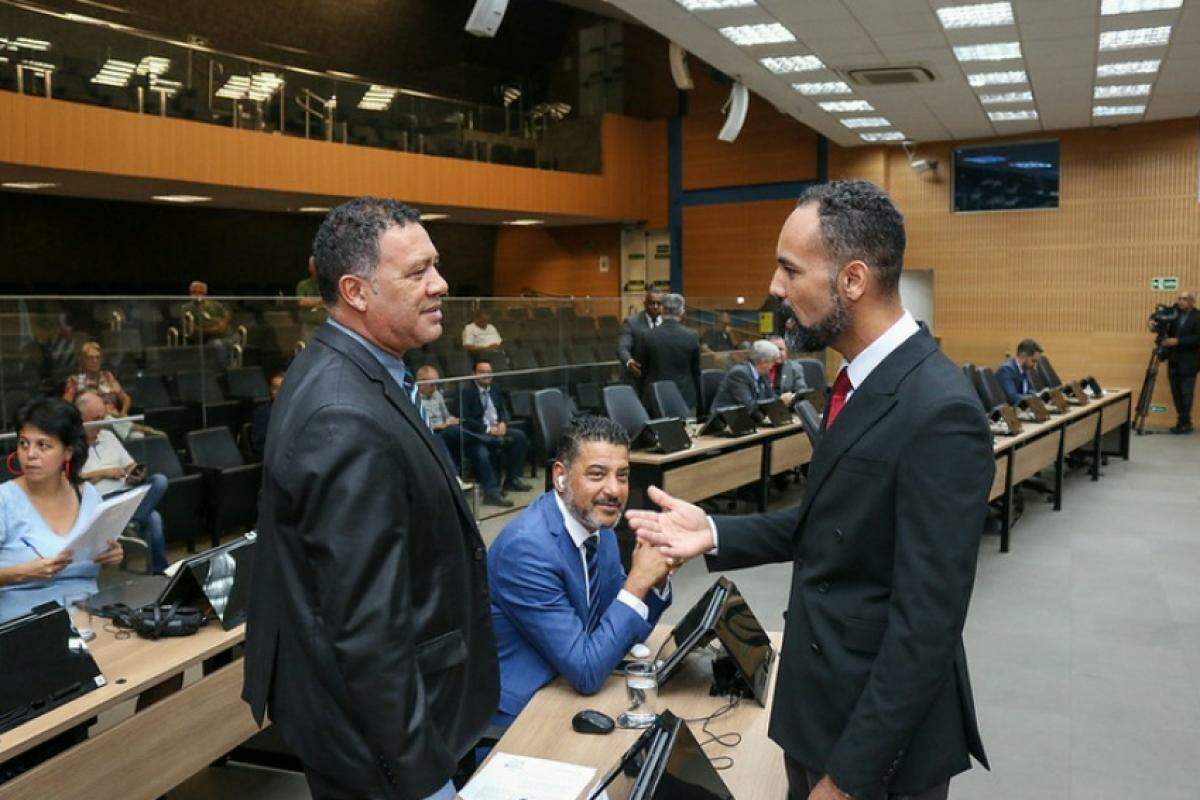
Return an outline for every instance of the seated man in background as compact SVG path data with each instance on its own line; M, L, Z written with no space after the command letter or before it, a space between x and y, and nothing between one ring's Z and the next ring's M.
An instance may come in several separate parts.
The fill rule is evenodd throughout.
M1037 367L1043 350L1034 339L1026 339L1018 344L1016 356L1007 360L995 370L995 376L1005 394L1008 405L1017 406L1022 398L1035 392L1031 374Z
M464 450L483 489L483 504L502 507L510 507L514 504L502 495L508 491L527 491L533 487L520 479L528 447L528 439L523 431L509 426L511 416L503 397L493 385L493 370L490 362L485 359L476 362L473 369L475 380L463 389L461 402L462 424L468 435L464 436ZM492 460L493 455L503 462L504 481L502 485L498 476L499 470Z
M477 309L474 318L463 328L463 347L474 359L484 358L489 353L502 347L503 340L494 324L490 323L490 317L486 308L482 306Z
M711 409L735 405L751 407L760 400L767 400L775 396L769 380L769 374L772 366L779 360L780 352L776 346L765 340L756 340L750 348L747 361L733 366L726 373L715 394Z
M269 424L274 402L282 386L284 378L284 373L280 371L272 375L268 384L269 394L269 400L256 406L252 412L250 442L253 453L260 460L264 458Z
M717 317L712 329L706 332L701 341L701 345L705 353L724 353L734 350L735 346L729 331L731 319L729 312L722 312Z
M457 471L461 471L462 427L461 420L450 413L444 397L436 383L440 376L436 367L427 364L418 369L416 375L420 403L424 420L443 447L446 455Z
M789 359L787 346L784 337L779 335L772 335L767 341L776 346L780 353L779 358L772 367L769 374L769 381L775 394L781 398L785 405L790 406L796 395L804 393L811 390L806 381L803 368L798 359Z
M544 494L504 528L488 550L492 616L500 665L502 694L493 724L506 727L517 717L537 690L561 674L581 694L597 693L629 648L647 637L670 602L669 574L673 564L653 548L636 546L628 576L622 568L614 527L618 524L628 498L629 442L625 429L608 418L584 414L563 431L552 468L554 490Z
M201 342L213 348L222 367L228 366L232 342L228 336L232 315L227 306L219 301L207 299L207 283L195 279L189 286L190 301L182 305L179 310L181 321L185 325L184 335L197 344ZM187 328L189 324L194 325L197 330Z
M85 390L76 397L75 404L85 425L87 448L86 460L81 469L80 478L92 484L103 499L125 492L144 484L150 486L150 490L141 501L131 520L147 543L151 554L151 570L157 574L162 573L168 565L163 527L161 516L156 509L167 489L168 481L164 475L158 473L144 475L144 465L138 465L114 433L107 426L87 424L102 421L108 416L104 401L95 391Z

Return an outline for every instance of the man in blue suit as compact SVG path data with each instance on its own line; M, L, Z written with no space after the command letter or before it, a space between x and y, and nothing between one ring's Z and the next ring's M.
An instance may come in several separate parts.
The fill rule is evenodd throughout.
M581 694L595 694L631 646L646 639L670 601L669 575L674 563L652 547L636 546L628 576L622 567L614 530L628 498L629 440L623 428L608 418L586 415L571 423L561 437L552 469L554 490L546 493L506 526L488 550L492 617L501 669L501 700L493 724L504 727L512 723L537 690L561 674Z
M1016 356L1006 361L996 369L995 375L1004 392L1008 405L1017 406L1022 398L1035 392L1032 381L1031 374L1037 367L1043 351L1036 341L1028 338L1018 344Z

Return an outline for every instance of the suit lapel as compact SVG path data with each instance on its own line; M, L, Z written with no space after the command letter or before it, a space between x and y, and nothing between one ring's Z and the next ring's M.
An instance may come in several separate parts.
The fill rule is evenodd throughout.
M588 615L587 595L582 560L573 539L567 529L552 491L544 494L538 502L545 503L541 509L545 526L555 537L563 563L565 564L567 577L566 586L568 598L575 610L586 623Z

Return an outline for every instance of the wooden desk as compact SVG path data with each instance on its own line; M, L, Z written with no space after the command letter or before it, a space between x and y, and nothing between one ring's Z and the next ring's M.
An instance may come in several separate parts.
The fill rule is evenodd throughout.
M0 800L149 800L161 796L259 731L240 695L243 683L242 662L235 660L1 786ZM139 695L211 657L226 653L244 640L244 625L227 632L212 624L193 636L150 641L136 637L120 640L102 629L102 620L96 619L93 626L98 636L89 646L108 684L0 736L0 763Z
M578 734L571 727L571 719L576 712L589 708L599 710L615 719L628 704L623 678L612 675L598 694L587 698L576 693L561 678L542 688L496 745L496 751L560 761L596 768L598 779L608 771L641 733L618 729L605 736ZM717 756L731 756L734 765L719 773L737 800L786 800L787 784L782 750L767 737L770 703L774 696L774 685L779 666L778 658L773 666L767 708L760 707L755 701L743 699L737 707L713 721L708 727L713 733L739 732L743 741L732 749L714 743L703 748L710 759ZM693 654L660 691L659 706L686 720L703 717L723 707L725 700L707 695L712 678L708 659ZM670 628L658 626L648 641L653 651L666 636ZM688 723L699 741L708 738L700 733L701 723ZM773 633L769 635L778 654L782 633Z

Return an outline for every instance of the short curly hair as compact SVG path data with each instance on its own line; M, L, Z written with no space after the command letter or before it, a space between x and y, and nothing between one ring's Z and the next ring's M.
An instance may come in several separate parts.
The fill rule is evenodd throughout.
M629 437L624 427L610 418L591 414L583 414L572 420L563 430L558 440L555 459L568 468L579 454L585 442L601 442L629 448L630 444Z
M22 430L28 426L38 429L57 439L62 443L73 466L67 473L72 484L77 485L82 481L80 475L88 454L88 446L81 414L74 405L56 397L36 397L26 402L16 413L16 431L19 435Z
M317 282L323 301L332 306L338 302L338 283L344 275L353 275L369 278L374 275L378 265L380 254L379 240L381 235L392 227L403 227L420 222L420 215L417 209L394 200L364 196L351 200L336 207L325 217L314 239L312 253L316 269Z
M857 259L863 261L878 277L880 286L885 294L895 294L898 290L906 242L903 217L883 190L871 182L859 181L834 181L814 186L805 191L798 201L798 207L816 203L825 250L836 268Z

